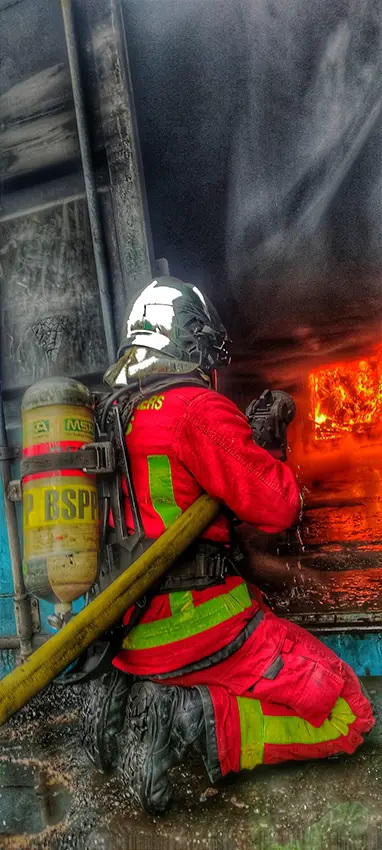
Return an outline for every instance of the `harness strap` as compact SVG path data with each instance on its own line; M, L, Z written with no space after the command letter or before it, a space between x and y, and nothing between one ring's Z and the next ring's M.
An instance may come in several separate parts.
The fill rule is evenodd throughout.
M120 649L123 641L131 630L138 624L149 603L147 598L141 605L136 603L131 617L127 626L120 623L108 630L85 651L68 670L55 680L53 684L64 685L83 684L98 678L110 670L114 658Z
M189 548L185 554L179 559L165 576L160 584L159 592L172 592L180 590L198 589L224 583L226 576L235 572L234 568L230 560L226 547L218 544L199 542Z
M198 541L189 548L185 554L178 559L159 583L152 589L155 594L176 592L176 591L204 589L217 584L223 584L227 575L237 573L226 549L223 545ZM155 541L146 537L138 541L142 550L130 549L119 549L116 553L118 564L114 571L114 578L122 572L128 569L141 551L146 551ZM112 534L109 538L109 545L115 544Z
M113 472L116 467L116 457L114 447L112 443L108 441L102 442L90 443L75 451L54 452L38 455L28 458L24 458L21 462L21 479L33 474L44 472L52 472L65 469L76 470L83 470L90 474L105 474Z

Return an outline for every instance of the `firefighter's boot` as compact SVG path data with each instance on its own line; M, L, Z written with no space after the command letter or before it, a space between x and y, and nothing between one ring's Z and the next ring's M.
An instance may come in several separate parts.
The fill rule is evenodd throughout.
M193 744L207 762L205 706L210 697L206 688L182 688L174 686L161 686L148 681L143 681L133 685L130 696L124 732L119 736L118 745L120 749L119 762L119 770L129 793L147 812L158 813L165 811L171 801L172 788L167 775L169 769L180 763L188 747Z
M83 745L88 756L99 772L109 772L116 766L118 753L117 742L117 737L124 725L129 694L131 687L131 681L129 676L113 668L111 671L90 683L88 699L84 710L83 733Z

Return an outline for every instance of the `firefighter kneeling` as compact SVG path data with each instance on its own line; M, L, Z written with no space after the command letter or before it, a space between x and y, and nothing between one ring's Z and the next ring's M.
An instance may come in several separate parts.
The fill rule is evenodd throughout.
M148 811L161 812L168 806L172 793L167 771L180 762L191 744L202 755L211 783L233 771L294 759L321 758L338 753L353 753L374 724L372 710L353 671L322 643L294 624L277 618L264 604L260 593L237 574L230 559L230 514L268 533L278 533L294 524L300 509L300 493L295 478L288 466L255 443L249 422L234 404L215 390L214 371L229 362L226 346L227 334L212 306L197 288L172 278L162 278L145 288L128 312L118 361L104 377L111 386L139 387L147 401L136 406L125 432L134 488L147 538L156 539L204 490L222 504L222 512L199 543L176 564L148 602L138 622L130 630L108 673L91 684L84 745L99 770L118 768L131 795ZM134 524L130 501L126 499L126 526L133 534ZM135 612L128 610L123 621L127 627ZM162 390L149 391L162 380Z

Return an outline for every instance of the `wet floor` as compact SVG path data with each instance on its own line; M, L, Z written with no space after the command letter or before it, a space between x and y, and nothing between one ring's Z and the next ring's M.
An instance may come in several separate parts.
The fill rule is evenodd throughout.
M0 850L176 850L304 850L379 850L382 846L382 731L379 727L369 741L355 756L330 761L298 763L260 769L252 773L242 774L211 789L200 761L192 759L172 774L175 791L173 807L166 816L154 819L137 810L131 803L117 777L101 777L90 768L80 747L78 719L82 704L82 693L51 689L0 730ZM370 679L366 684L382 710L382 680Z
M4 835L27 834L39 834L48 827L53 826L63 820L70 803L70 792L68 786L58 779L47 764L43 763L9 759L6 756L0 759L0 834Z

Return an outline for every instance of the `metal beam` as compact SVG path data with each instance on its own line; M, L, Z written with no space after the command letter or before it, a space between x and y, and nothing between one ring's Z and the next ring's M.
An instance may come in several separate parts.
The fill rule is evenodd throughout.
M115 313L117 321L122 319L128 300L153 277L154 255L152 244L146 195L140 151L128 57L120 0L82 0L78 5L78 12L82 22L85 38L89 40L89 55L94 59L95 82L110 181L113 215L122 275L121 285L114 290Z
M20 643L19 639L15 636L0 636L0 651L10 650L14 650L18 651L20 648ZM45 634L40 634L38 635L33 635L31 643L32 643L32 650L36 649L48 640L51 635Z
M77 40L73 15L72 0L61 0L61 4L68 57L75 109L82 164L92 239L97 278L106 342L108 359L109 363L114 362L116 355L116 341L111 296L111 288L110 284L99 210L94 172L92 165L91 147L86 117L85 103L82 85Z
M15 219L78 200L86 199L86 193L82 174L73 173L68 175L36 185L30 188L2 194L0 205L0 223ZM109 192L109 188L105 174L96 174L97 194Z

